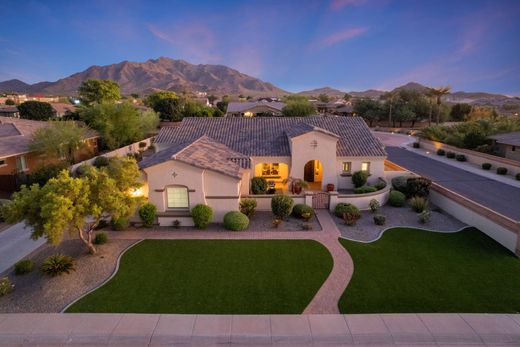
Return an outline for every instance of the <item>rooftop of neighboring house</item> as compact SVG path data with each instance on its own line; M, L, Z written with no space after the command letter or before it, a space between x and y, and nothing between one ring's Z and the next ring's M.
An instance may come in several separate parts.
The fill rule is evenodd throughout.
M29 152L29 147L32 136L36 130L49 125L51 123L44 121L38 121L7 117L0 116L0 158L4 158ZM100 136L97 132L91 129L88 129L85 135L85 139L94 138Z
M7 114L15 113L19 112L18 108L15 106L0 106L0 113L4 114L8 113Z
M55 111L56 112L60 114L64 114L68 111L71 112L75 112L76 108L76 106L71 104L63 103L51 103L51 105Z
M520 146L520 132L510 132L512 133L496 134L498 135L489 136L489 138L494 140L498 143L503 144L515 146Z
M311 116L307 117L286 117L250 118L246 117L202 118L184 118L180 125L175 127L162 127L155 142L161 147L176 146L186 146L205 135L231 149L245 156L291 156L290 139L312 131L317 131L338 138L337 151L337 156L344 157L386 157L384 146L372 133L362 118L358 117L332 117Z
M233 113L246 112L251 109L258 106L266 106L274 109L280 112L286 104L281 102L256 101L252 102L229 102L227 109L227 113Z

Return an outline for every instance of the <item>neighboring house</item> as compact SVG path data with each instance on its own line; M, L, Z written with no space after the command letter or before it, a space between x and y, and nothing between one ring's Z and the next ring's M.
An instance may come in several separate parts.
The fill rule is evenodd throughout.
M226 116L231 117L243 117L266 116L282 116L282 110L286 104L281 102L253 101L255 102L229 102L227 109Z
M506 158L520 161L520 132L513 132L511 133L507 133L490 136L488 137L494 141L495 152L499 155Z
M0 117L10 117L19 118L20 116L18 108L15 106L4 106L0 107Z
M14 118L0 117L0 191L11 192L17 189L20 183L24 183L24 178L35 169L45 164L47 161L45 157L31 152L29 148L32 136L37 129L48 126L49 123L44 121L37 121ZM80 161L88 158L98 153L98 143L99 135L95 131L88 129L84 141L86 145L80 152L76 153L75 160Z
M335 109L334 113L341 116L352 116L356 115L354 113L353 106L348 104L337 108L338 109Z
M370 174L369 183L375 183L384 176L384 162L387 156L383 145L372 133L361 117L313 117L239 118L184 118L179 127L163 127L155 141L157 152L139 163L146 176L144 194L158 207L160 224L169 226L174 220L184 218L183 223L189 223L189 212L196 204L203 203L212 207L215 212L215 220L220 220L227 211L238 210L240 198L249 195L251 178L261 176L272 182L279 190L286 191L288 186L283 181L289 177L304 179L310 183L310 189L323 191L327 184L334 184L337 189L352 189L351 174L362 169Z
M72 113L76 111L76 106L72 105L73 104L61 103L51 103L51 105L55 112L55 116L59 118L61 118L69 113Z
M349 109L348 108L344 108L349 106L345 101L341 100L335 100L337 101L325 102L315 101L313 102L319 114L335 114L340 115L340 113L347 113L344 111Z

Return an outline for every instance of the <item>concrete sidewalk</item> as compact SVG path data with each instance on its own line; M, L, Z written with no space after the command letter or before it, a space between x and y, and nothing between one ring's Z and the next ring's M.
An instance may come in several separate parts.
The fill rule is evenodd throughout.
M320 346L324 345L345 346L372 344L387 346L446 346L451 345L492 346L520 346L520 315L492 314L384 314L362 315L166 315L141 314L0 314L0 345L138 345L142 346L161 345L206 346L210 345L257 346L287 345L294 346Z
M7 270L19 260L20 260L38 248L46 242L45 238L41 238L35 241L30 238L32 230L29 228L25 228L24 222L22 222L11 226L4 230L0 234L0 274Z

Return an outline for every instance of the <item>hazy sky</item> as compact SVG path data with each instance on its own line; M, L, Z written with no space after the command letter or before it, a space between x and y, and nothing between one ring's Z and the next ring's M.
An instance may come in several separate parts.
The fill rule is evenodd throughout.
M125 60L140 61L165 56L194 63L224 64L292 91L328 86L349 90L362 90L370 88L390 89L410 81L436 86L450 85L456 90L498 92L520 96L520 0L465 0L433 1L421 0L237 1L114 1L51 1L0 0L0 80L16 78L32 83L45 80L53 81L93 65L105 65Z

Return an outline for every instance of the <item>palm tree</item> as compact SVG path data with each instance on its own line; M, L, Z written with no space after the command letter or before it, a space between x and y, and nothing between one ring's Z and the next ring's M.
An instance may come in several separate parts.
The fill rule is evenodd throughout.
M438 106L436 118L436 124L439 124L440 120L440 107L442 103L442 97L450 92L451 88L450 86L444 86L446 87L432 88L428 88L427 90L430 95L436 99L437 106Z
M433 88L427 87L424 92L424 94L428 101L429 105L429 119L428 117L429 122L428 125L431 126L432 118L433 104L433 100L432 100L434 95Z

